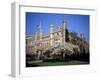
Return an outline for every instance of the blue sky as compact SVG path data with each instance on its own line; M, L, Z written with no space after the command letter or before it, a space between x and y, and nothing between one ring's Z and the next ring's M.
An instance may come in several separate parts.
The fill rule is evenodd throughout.
M26 34L33 35L35 34L33 33L35 33L37 29L37 25L39 25L41 21L42 29L42 30L44 34L48 34L48 33L50 30L50 24L53 24L54 26L55 31L59 25L61 25L63 20L66 19L68 23L67 26L68 30L71 31L77 32L79 35L79 33L83 33L85 38L88 40L89 40L89 25L90 27L89 20L89 15L85 15L73 14L60 14L56 13L58 14L52 13L38 13L30 12L26 12Z

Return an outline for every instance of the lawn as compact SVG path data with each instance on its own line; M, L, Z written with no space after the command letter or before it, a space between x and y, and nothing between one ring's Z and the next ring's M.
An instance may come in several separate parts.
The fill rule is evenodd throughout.
M88 62L82 61L68 61L64 62L43 62L33 63L26 67L34 67L47 66L56 66L69 65L76 65L89 64Z

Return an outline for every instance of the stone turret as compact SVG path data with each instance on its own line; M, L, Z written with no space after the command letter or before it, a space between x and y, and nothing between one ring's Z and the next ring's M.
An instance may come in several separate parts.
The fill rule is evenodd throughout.
M54 25L51 24L50 27L50 41L51 47L53 44L53 35L54 29Z
M80 33L80 38L83 39L83 35L84 34Z
M65 44L67 35L66 34L66 30L68 33L67 28L67 20L63 20L63 26L62 24L63 28L63 44Z
M54 31L54 25L52 23L50 26L50 33L53 33Z
M63 20L63 29L67 29L67 20Z

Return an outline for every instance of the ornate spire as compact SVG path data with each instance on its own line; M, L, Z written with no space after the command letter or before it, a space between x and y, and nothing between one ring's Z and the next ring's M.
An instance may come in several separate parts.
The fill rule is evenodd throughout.
M52 24L50 24L50 28L54 28L54 25Z
M63 22L63 28L66 29L67 27L67 20L64 19Z
M40 22L39 29L40 39L42 39L42 34L43 36L42 32L42 29L41 20Z
M40 26L39 24L40 30L40 34L42 32L42 28L41 21L40 22Z
M54 29L54 25L52 24L50 24L50 33L53 33Z
M67 20L65 19L64 18L63 23L67 23Z

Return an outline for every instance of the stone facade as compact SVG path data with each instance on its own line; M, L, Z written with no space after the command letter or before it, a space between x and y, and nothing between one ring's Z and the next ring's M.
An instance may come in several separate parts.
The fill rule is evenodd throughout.
M70 32L68 32L67 25L67 21L65 20L64 19L62 23L60 27L59 25L58 28L55 32L54 29L54 25L51 24L50 27L50 33L49 31L48 35L44 35L41 28L41 23L40 26L39 31L34 34L36 35L32 36L26 35L26 54L31 54L29 55L34 54L38 54L36 53L41 54L42 52L42 51L50 47L51 47L64 44L67 42L77 45L82 45L80 44L85 43L84 46L89 47L89 45L84 39L83 41L83 36L81 33L80 37L78 37L74 35Z

